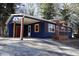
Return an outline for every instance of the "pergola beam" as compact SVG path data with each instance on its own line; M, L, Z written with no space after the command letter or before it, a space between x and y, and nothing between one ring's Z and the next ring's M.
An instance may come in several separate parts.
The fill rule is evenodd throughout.
M15 29L16 23L14 21L13 26L13 39L15 36Z
M22 20L21 18L21 22L20 33L20 39L23 40L23 36L24 24L24 14Z

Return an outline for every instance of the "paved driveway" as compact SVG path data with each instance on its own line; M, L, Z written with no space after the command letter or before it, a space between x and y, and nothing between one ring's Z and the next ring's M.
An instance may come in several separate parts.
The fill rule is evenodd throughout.
M15 40L11 40L10 38L7 39L0 39L0 56L69 56L73 55L71 56L79 55L79 49L74 48L67 45L65 45L61 43L54 41L50 39L31 39L33 38L24 40L23 41L14 39Z

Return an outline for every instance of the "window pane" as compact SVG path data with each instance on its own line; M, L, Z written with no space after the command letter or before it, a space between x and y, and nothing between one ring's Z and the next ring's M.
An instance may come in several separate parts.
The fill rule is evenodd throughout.
M55 32L55 25L53 24L48 24L48 32Z

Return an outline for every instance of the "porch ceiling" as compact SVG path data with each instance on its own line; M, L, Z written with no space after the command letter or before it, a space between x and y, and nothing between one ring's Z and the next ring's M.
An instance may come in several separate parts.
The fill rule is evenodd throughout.
M28 18L24 18L24 24L32 24L33 23L40 22L40 21L33 19ZM12 21L18 23L16 24L21 24L22 17L18 20L14 20Z

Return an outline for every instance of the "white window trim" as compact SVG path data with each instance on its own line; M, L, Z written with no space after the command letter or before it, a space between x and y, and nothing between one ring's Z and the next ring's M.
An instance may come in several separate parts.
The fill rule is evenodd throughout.
M55 31L55 25L50 23L48 23L48 32L50 32L54 33ZM54 31L53 31L49 29L54 29Z

